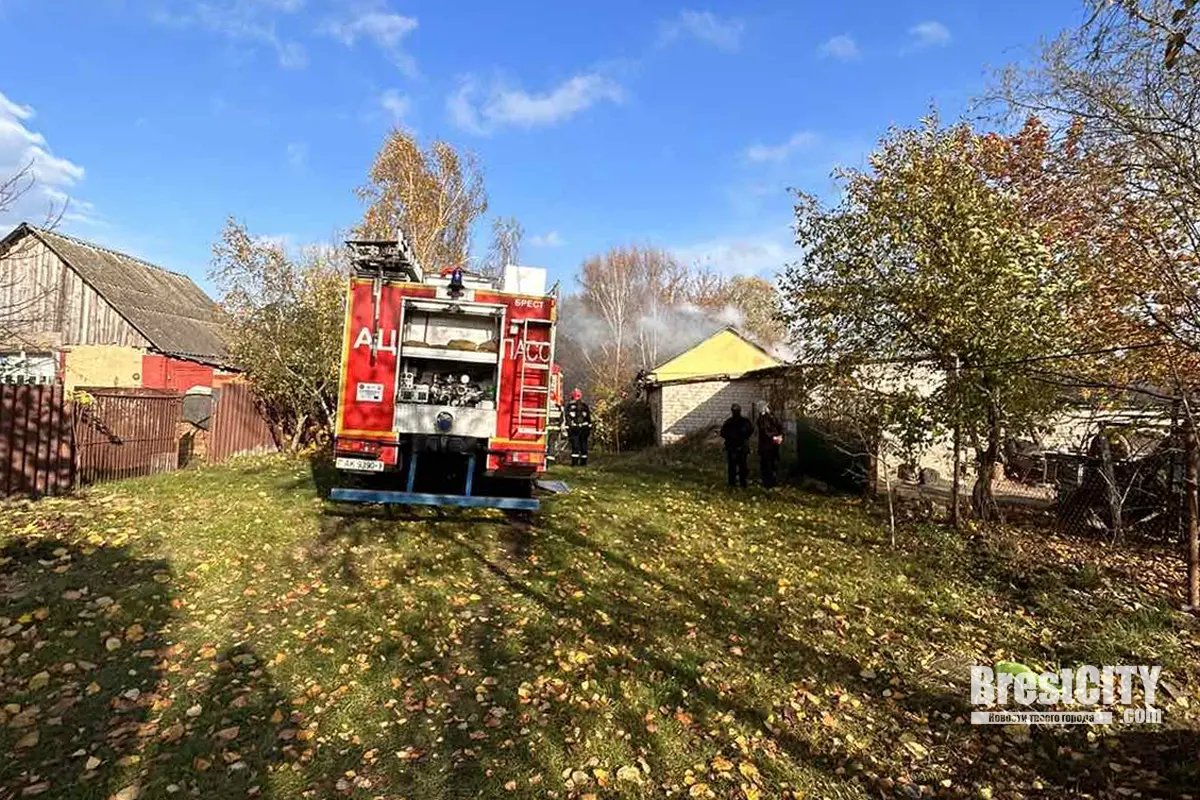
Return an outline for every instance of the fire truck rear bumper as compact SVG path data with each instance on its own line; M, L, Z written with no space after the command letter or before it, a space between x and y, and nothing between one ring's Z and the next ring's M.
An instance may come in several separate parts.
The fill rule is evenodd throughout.
M535 498L520 498L435 494L411 492L365 490L344 488L335 488L331 490L330 499L335 501L386 504L498 508L508 510L537 511L541 502Z
M537 511L541 505L537 499L528 497L510 497L473 495L475 477L476 455L472 453L468 455L465 473L464 491L460 494L431 493L414 491L420 456L420 451L414 451L408 459L405 491L395 491L370 489L332 488L329 498L333 501L388 504L500 508L506 510Z

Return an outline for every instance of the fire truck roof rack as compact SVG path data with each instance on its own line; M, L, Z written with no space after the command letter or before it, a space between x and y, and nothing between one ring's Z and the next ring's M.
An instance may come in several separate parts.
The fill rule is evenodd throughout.
M424 282L424 273L406 239L401 235L398 240L347 240L346 244L352 251L352 262L354 270L361 275L391 277L399 277L416 282Z

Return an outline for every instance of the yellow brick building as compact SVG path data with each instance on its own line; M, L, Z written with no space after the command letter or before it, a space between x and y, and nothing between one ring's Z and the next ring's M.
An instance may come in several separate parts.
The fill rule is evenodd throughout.
M670 444L690 434L720 423L729 416L731 404L739 403L748 417L765 397L762 374L782 364L734 327L725 327L683 352L663 362L647 376L647 391L659 445Z

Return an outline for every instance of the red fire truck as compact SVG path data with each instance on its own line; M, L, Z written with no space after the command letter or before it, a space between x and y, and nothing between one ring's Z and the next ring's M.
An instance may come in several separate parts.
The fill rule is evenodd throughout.
M551 423L557 301L555 290L546 291L546 271L528 267L508 267L500 279L475 276L456 268L426 275L403 239L396 241L351 241L354 270L349 280L334 450L336 467L357 485L333 489L331 499L355 502L492 507L520 511L537 510L538 502L532 495L533 483L547 466L547 434Z

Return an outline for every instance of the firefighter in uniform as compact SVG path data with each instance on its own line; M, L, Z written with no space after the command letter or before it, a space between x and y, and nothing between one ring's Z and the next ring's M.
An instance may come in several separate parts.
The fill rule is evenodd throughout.
M587 403L583 401L581 389L575 388L571 394L571 399L565 409L565 420L571 451L571 463L573 467L586 466L588 458L588 441L591 431L590 409Z

